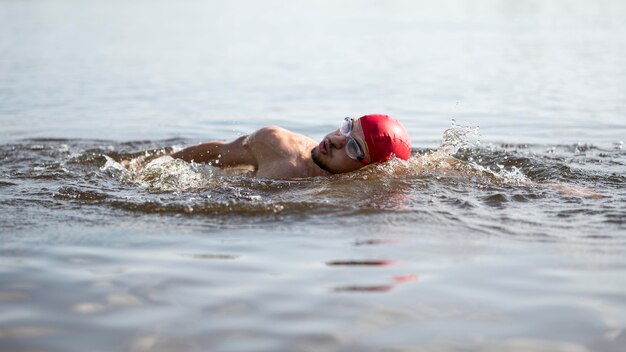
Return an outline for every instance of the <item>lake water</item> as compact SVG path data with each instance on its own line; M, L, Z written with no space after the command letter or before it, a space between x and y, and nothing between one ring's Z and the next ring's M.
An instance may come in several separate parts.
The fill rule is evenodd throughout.
M621 1L191 1L4 1L0 8L0 351L623 351L626 346L626 178L626 3ZM301 180L269 180L163 158L155 160L140 174L125 169L119 161L161 154L206 140L230 140L272 123L319 139L347 117L369 113L388 113L405 123L415 150L408 162L397 161L333 177Z

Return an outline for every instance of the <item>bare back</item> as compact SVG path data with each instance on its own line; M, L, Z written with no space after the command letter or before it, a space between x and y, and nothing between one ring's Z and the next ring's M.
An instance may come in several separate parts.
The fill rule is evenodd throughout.
M256 161L256 176L264 178L302 178L328 175L328 173L317 166L311 159L311 150L318 144L313 140L306 136L289 131L279 127L271 126L260 129L246 137L243 142L243 147L253 156Z

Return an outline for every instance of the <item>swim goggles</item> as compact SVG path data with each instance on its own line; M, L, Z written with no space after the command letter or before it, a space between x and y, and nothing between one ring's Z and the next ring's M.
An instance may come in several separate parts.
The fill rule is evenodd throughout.
M351 132L352 132L354 120L350 117L346 117L340 126L339 130L343 136L347 138L346 146L345 150L347 155L351 158L355 160L362 161L364 160L365 155L358 143L354 138L350 136Z

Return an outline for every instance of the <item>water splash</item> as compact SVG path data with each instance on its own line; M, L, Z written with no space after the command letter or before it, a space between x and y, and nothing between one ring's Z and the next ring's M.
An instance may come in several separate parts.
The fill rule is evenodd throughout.
M456 120L452 119L451 122L451 128L444 131L441 143L438 149L451 156L457 153L461 149L479 148L480 144L480 139L481 137L479 127L471 126L465 126L457 124Z
M510 168L498 163L486 167L475 162L470 162L469 165L476 170L487 175L491 175L497 180L503 183L511 185L529 185L533 182L525 175L521 169L515 166L511 166Z
M108 156L104 155L106 162L99 170L110 173L111 176L117 176L122 182L129 183L134 183L146 188L157 191L174 192L190 190L199 190L210 187L212 182L214 182L217 169L208 165L201 165L194 163L188 163L184 161L167 156L162 156L152 160L143 165L140 163L147 158L142 156L119 162Z
M444 131L440 145L437 149L421 154L417 154L409 159L409 164L414 172L425 174L438 174L442 176L482 177L487 183L489 180L501 183L516 185L531 183L529 179L524 173L522 169L516 166L506 166L507 155L485 158L486 150L481 148L481 136L479 127L460 125L452 118L451 127Z
M173 158L169 156L164 156L153 160L146 164L138 175L136 181L148 188L165 191L182 191L192 189L201 189L210 187L216 173L216 168L206 165L199 165L195 163L188 163L182 160Z
M451 127L443 132L442 139L439 147L434 150L429 150L423 153L418 153L408 159L408 165L414 173L420 174L443 173L465 173L470 171L465 163L461 162L455 156L459 150L477 147L480 143L480 133L478 127L458 125L454 119L452 119Z
M103 155L106 160L106 162L100 169L100 171L112 171L116 172L127 173L128 171L123 165L107 155Z

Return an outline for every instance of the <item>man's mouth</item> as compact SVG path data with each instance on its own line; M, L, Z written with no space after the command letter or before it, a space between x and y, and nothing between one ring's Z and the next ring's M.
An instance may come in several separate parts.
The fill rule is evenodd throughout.
M320 143L319 145L319 149L320 153L324 155L328 155L329 150L328 146L328 142L327 139L323 139Z

